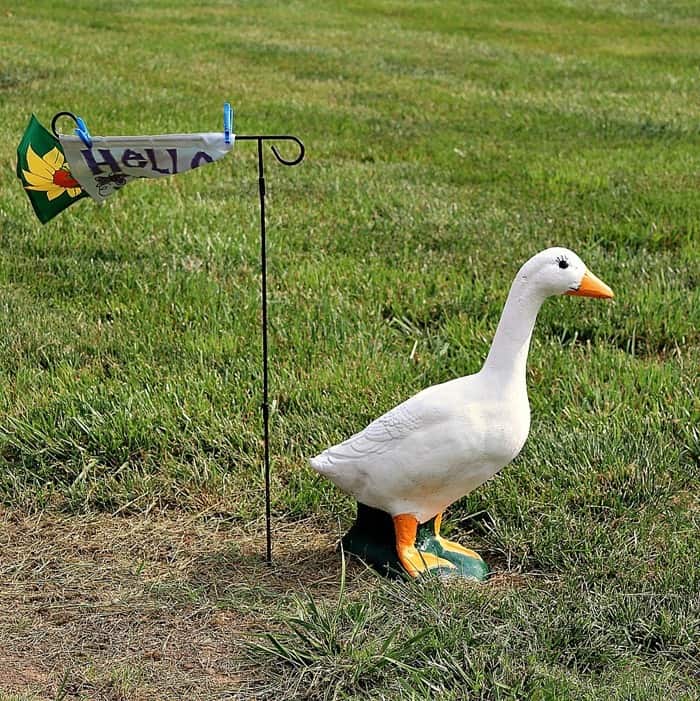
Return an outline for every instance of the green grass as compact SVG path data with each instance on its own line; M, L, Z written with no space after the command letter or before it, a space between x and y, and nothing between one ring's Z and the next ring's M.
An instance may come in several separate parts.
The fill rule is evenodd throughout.
M358 600L340 597L334 605L317 606L312 596L298 599L296 614L287 618L287 628L254 649L277 661L269 691L290 698L445 698L457 701L467 698L522 699L628 699L693 698L697 680L690 669L697 654L697 620L693 621L692 605L678 600L674 595L606 587L570 579L557 581L541 578L513 590L448 587L438 581L421 586L378 583L375 591Z
M294 133L306 142L308 159L296 169L268 165L274 514L290 522L311 518L328 529L351 522L352 502L307 468L306 457L359 429L378 414L428 384L476 371L484 358L513 275L524 259L550 244L570 246L617 292L614 304L564 298L547 301L538 320L528 365L533 427L523 454L497 478L451 507L446 527L481 551L497 572L524 577L517 587L462 588L378 583L374 594L348 592L337 602L266 602L269 619L295 615L306 623L279 632L282 647L300 650L298 658L259 650L255 654L281 695L304 689L321 699L340 683L337 698L425 698L439 690L447 698L698 698L700 403L700 204L699 11L691 2L311 2L71 2L0 3L0 500L23 512L47 509L139 513L156 508L212 513L245 522L262 509L257 194L254 147L240 142L226 161L167 181L134 183L100 207L82 201L44 227L36 223L14 173L14 150L32 110L47 126L56 111L70 109L83 116L95 135L217 130L224 99L233 102L239 133ZM298 632L322 624L334 605L334 646L321 650ZM373 663L352 647L358 620Z

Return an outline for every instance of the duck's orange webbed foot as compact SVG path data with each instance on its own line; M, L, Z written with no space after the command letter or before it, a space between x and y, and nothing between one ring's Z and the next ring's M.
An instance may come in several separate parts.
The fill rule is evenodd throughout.
M457 543L446 539L440 536L440 528L442 520L442 512L432 519L420 525L418 530L416 547L421 555L432 554L441 559L449 561L454 567L454 574L460 577L484 581L488 575L488 566L476 552Z
M403 567L410 576L415 578L427 572L433 572L437 574L447 574L458 569L455 565L433 553L416 549L416 537L418 530L418 521L412 514L402 514L393 517L396 539L396 548L398 557Z
M435 539L442 549L446 551L462 555L480 560L482 560L481 556L473 550L467 548L456 542L444 538L440 535L440 531L442 520L442 513L439 513L434 520L434 529Z

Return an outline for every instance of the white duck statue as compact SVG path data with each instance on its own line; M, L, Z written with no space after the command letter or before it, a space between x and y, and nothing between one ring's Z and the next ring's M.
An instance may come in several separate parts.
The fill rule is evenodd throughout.
M439 535L443 511L452 503L488 480L517 456L527 439L530 425L530 411L526 383L526 360L537 314L546 297L558 294L613 298L612 289L590 272L574 252L557 246L536 254L521 267L513 282L489 352L482 368L475 374L428 387L373 421L362 431L309 460L312 467L358 501L357 521L343 539L344 549L386 573L402 571L414 578L426 573L467 577L484 580L489 570L479 554Z

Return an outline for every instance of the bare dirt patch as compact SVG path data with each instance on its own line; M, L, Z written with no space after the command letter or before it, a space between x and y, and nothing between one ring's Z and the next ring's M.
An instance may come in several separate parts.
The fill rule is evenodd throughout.
M0 692L26 695L30 698L100 699L123 700L246 698L265 673L250 663L245 653L246 642L262 631L275 628L274 613L304 588L320 597L336 597L340 570L334 534L321 529L318 523L275 524L275 564L270 568L264 561L264 536L262 523L240 525L198 515L174 514L123 517L106 515L72 516L44 513L32 516L0 508ZM363 587L363 568L351 568L354 586Z

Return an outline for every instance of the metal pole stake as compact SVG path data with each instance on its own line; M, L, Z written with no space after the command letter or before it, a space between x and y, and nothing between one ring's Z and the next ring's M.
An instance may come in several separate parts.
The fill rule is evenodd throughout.
M292 160L287 160L282 157L276 147L272 144L271 149L277 161L286 166L295 166L304 159L305 149L303 143L296 137L288 135L274 136L252 135L235 136L236 140L257 140L260 210L261 262L261 321L263 376L263 400L262 405L264 452L266 539L266 561L268 565L272 565L271 493L270 474L269 391L268 313L267 306L267 263L266 242L265 187L263 145L264 140L290 140L296 142L300 149L297 157Z

